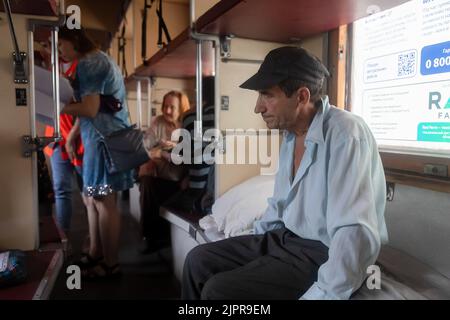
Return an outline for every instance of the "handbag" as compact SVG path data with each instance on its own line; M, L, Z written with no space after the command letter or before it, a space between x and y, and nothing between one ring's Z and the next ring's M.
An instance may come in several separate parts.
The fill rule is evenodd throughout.
M143 132L134 125L117 131L116 131L104 137L97 129L97 132L103 137L100 141L100 147L103 153L106 163L106 167L109 173L112 174L135 169L150 159L147 152L144 147L143 142Z

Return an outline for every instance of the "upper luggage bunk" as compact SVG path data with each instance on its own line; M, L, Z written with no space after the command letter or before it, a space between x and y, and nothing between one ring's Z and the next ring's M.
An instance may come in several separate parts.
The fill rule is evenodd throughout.
M189 27L166 46L160 50L143 64L137 68L134 74L137 76L144 77L156 76L160 77L177 78L190 78L195 77L196 71L196 42L190 38L190 30ZM207 76L212 75L213 65L213 49L210 44L204 43L202 47L203 75Z
M57 1L55 0L35 0L31 1L27 0L15 0L10 2L11 8L12 13L21 14L33 15L46 16L55 16L58 14ZM4 12L5 10L3 6L3 2L0 2L0 11Z
M222 0L195 21L196 32L222 36L230 36L265 41L285 43L297 42L304 38L334 29L341 25L347 24L373 13L389 9L408 1L404 0L322 0L315 1L299 0L286 0L282 2L275 0ZM152 77L190 78L195 76L196 54L195 42L190 36L190 30L188 26L179 36L136 69L135 73L127 79L132 82L133 76ZM212 59L203 59L203 75L211 75L212 69ZM207 48L202 57L212 57L212 48Z
M199 18L196 24L197 30L203 33L222 35L232 35L236 37L273 42L287 43L296 42L307 37L334 29L341 25L347 24L373 13L386 10L408 1L406 0L318 0L314 1L302 0L286 0L282 1L272 0L232 0L228 1L221 1Z

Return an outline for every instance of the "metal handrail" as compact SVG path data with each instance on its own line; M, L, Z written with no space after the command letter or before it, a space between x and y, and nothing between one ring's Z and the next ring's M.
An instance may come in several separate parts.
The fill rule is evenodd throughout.
M190 37L197 41L197 53L196 57L197 61L196 80L196 90L197 94L196 103L196 120L199 125L195 134L195 137L198 132L202 133L202 107L203 101L201 84L203 83L197 79L202 77L202 66L201 47L202 41L210 41L213 43L215 55L214 56L214 84L215 124L215 128L219 130L220 118L220 94L219 90L220 86L219 80L220 50L220 37L215 35L202 34L197 32L195 26L195 0L190 0ZM218 186L218 171L215 171L215 186ZM215 187L215 198L218 198L219 194L219 188Z
M147 124L148 128L151 127L151 123L152 117L151 113L152 105L151 97L152 79L151 77L147 77L133 76L137 83L136 94L138 118L138 124L139 128L142 128L143 119L142 114L143 109L142 108L142 90L141 81L147 81L147 107L148 111L147 118Z
M3 0L3 4L5 9L5 13L6 13L10 31L11 36L15 52L14 57L15 61L18 63L22 63L23 60L19 48L12 19L11 7L10 2L9 0Z
M28 19L28 38L30 62L30 91L32 91L30 104L31 120L31 136L23 136L23 143L27 146L23 156L27 157L31 156L31 152L42 148L52 142L61 141L60 122L60 110L59 77L58 37L59 26L64 25L66 20L64 12L64 0L60 0L59 5L59 13L58 20L54 21L35 19ZM37 137L36 120L35 90L34 69L34 61L33 57L34 47L34 31L37 26L52 28L51 35L51 42L52 88L52 98L54 106L54 117L53 121L54 132L53 137Z

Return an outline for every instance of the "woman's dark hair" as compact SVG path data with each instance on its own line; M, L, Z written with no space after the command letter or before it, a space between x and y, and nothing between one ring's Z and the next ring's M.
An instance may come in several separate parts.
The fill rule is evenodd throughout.
M72 43L76 51L83 55L96 49L98 49L97 45L90 39L83 28L79 29L68 29L65 25L60 28L58 34L58 38L66 40Z

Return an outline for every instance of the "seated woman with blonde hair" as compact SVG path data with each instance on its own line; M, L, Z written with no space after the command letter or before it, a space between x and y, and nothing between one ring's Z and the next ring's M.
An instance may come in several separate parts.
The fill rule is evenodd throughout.
M161 204L180 189L182 181L185 176L184 166L172 164L167 158L169 150L175 146L178 141L177 137L172 140L172 132L181 127L181 120L184 113L190 109L189 101L186 95L178 91L170 91L164 96L162 104L162 114L153 120L151 126L146 132L144 136L144 143L151 159L146 164L142 165L139 171L141 216L142 234L144 241L144 245L143 252L151 252L160 248L167 242L169 233L169 227L166 221L159 217L159 209Z

